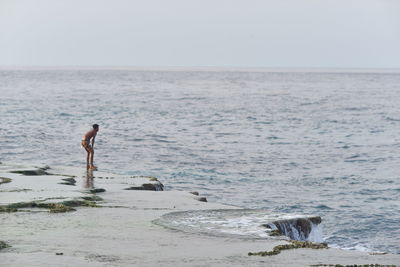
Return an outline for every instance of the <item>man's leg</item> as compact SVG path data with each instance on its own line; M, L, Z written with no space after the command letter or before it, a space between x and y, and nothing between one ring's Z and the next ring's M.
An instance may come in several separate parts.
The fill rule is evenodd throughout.
M90 160L90 166L93 167L94 167L93 161L94 155L94 150L91 151Z
M87 164L87 168L88 170L90 166L89 161L90 153L91 152L87 151L87 156L86 160Z
M87 169L88 169L92 166L90 164L90 160L91 158L93 163L93 156L91 156L92 151L93 153L93 148L87 143L88 142L82 141L82 145L85 150L87 153L86 161L87 165Z

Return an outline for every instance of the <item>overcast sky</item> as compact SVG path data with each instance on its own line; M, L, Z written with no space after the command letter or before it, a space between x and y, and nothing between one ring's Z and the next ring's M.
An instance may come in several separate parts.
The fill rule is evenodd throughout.
M351 68L400 68L400 0L0 0L0 66L172 66L266 67Z

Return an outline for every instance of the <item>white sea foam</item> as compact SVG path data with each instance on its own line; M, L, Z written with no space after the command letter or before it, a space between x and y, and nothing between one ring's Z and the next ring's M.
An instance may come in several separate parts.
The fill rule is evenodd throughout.
M203 211L178 212L165 215L156 223L179 230L218 236L222 235L235 236L241 238L275 238L270 235L271 231L277 229L273 222L280 221L282 222L286 220L290 222L300 218L306 218L311 216L271 213L270 211L262 210L207 210ZM290 229L292 239L299 240L317 242L323 242L322 231L319 225L310 222L312 228L310 233L303 233L300 229L296 228L295 223L287 224Z

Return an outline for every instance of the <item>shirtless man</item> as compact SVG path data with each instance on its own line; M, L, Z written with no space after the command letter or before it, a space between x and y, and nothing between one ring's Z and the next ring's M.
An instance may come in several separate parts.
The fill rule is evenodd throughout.
M82 147L85 148L85 149L87 153L87 169L96 169L98 168L93 165L94 149L94 143L96 135L99 130L99 126L98 124L94 124L92 127L94 128L88 132L83 136L82 141ZM90 143L91 141L91 145Z

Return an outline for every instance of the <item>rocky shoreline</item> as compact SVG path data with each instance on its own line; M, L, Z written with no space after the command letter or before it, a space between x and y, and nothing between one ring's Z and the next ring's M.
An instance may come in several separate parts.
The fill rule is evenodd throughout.
M42 266L46 265L61 266L141 266L331 266L338 264L348 266L377 264L381 266L395 266L400 263L400 255L382 254L373 254L329 248L324 244L288 240L280 237L288 228L289 224L298 226L307 235L311 232L310 224L321 224L321 217L301 218L290 221L273 221L264 225L272 235L279 235L268 239L243 239L231 237L220 237L189 233L166 228L152 222L172 212L183 212L200 210L232 210L238 208L209 202L194 192L163 191L164 186L156 177L131 177L100 172L101 171L88 172L82 168L17 165L2 163L0 167L0 220L2 227L0 235L0 266Z

